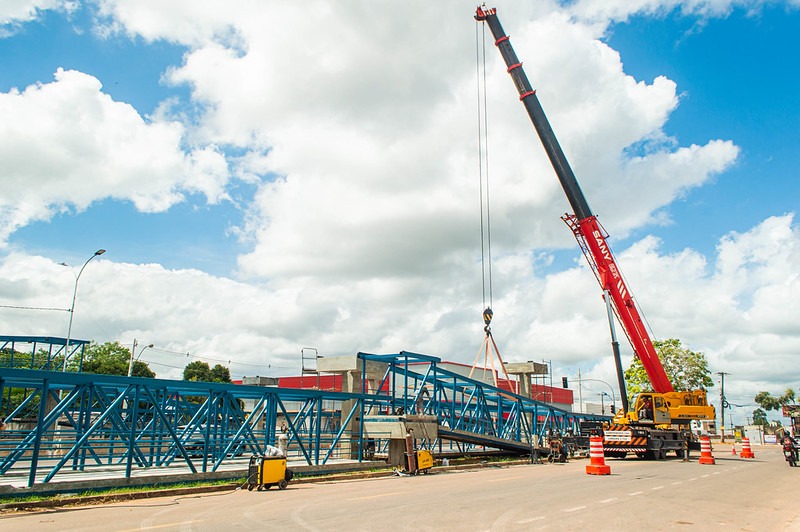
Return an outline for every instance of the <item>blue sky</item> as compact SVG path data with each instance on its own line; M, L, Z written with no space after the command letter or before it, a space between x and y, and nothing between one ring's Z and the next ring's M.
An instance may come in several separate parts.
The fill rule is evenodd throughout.
M677 82L683 97L680 106L671 116L664 130L684 142L698 142L718 134L731 139L744 150L738 164L716 180L714 184L694 191L686 199L670 206L675 218L685 222L667 229L676 231L666 240L672 245L684 245L706 250L730 230L743 231L770 214L795 211L800 193L800 183L797 179L798 155L796 148L800 142L800 43L795 35L800 23L800 12L780 6L769 6L752 16L740 9L725 18L698 22L696 18L671 16L663 19L636 17L628 23L615 25L610 32L609 44L620 51L627 72L639 79L649 80L658 75L666 75Z
M62 257L69 262L80 262L81 256L74 253L86 241L114 247L115 259L128 262L156 262L170 268L197 268L214 274L229 275L235 267L235 257L244 247L227 231L230 227L241 224L241 213L231 201L209 206L203 198L191 198L164 213L141 213L128 201L103 200L79 213L73 209L50 220L30 224L12 235L8 242L36 253ZM103 82L103 90L116 100L129 103L143 114L152 114L163 100L174 97L188 103L189 95L185 87L162 83L162 76L169 66L179 64L186 47L161 41L147 43L141 38L123 37L108 40L92 32L93 10L83 6L69 17L57 12L45 11L37 22L28 24L12 37L0 40L0 69L5 73L0 79L0 90L5 91L51 80L56 68L73 69L91 73ZM239 186L233 197L249 196L253 191Z
M212 361L230 360L233 376L299 368L299 348L315 345L323 355L411 350L470 364L482 338L475 135L474 22L469 8L456 1L424 6L423 15L408 19L408 7L349 0L345 8L320 0L311 9L268 2L258 7L199 2L195 5L29 0L29 12L0 7L0 159L0 280L0 306L68 307L73 280L57 263L78 266L98 248L108 249L81 277L74 336L88 339L157 345L145 354L175 377L174 352ZM791 365L800 350L797 205L800 132L800 11L796 2L650 0L638 3L581 1L530 5L498 1L498 13L571 160L589 202L613 237L611 243L657 337L677 337L708 356L713 371L729 371L730 402L748 405L755 393L797 387L800 374L775 370ZM605 316L596 285L561 220L567 204L496 53L490 46L488 67L492 141L495 336L509 360L553 359L555 376L577 372L614 382ZM3 334L65 335L64 315L0 310ZM270 11L280 6L283 23L276 27Z

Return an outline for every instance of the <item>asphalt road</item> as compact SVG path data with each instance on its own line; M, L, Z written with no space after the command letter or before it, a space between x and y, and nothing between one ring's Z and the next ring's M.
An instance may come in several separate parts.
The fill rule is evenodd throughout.
M566 464L527 465L425 475L315 484L290 484L287 490L225 492L221 494L156 499L21 515L11 515L0 518L2 530L49 531L132 531L136 530L179 531L282 530L339 531L372 530L583 530L600 531L655 530L800 530L800 510L797 503L797 488L800 484L800 468L789 468L777 447L755 447L756 459L745 460L722 451L728 446L719 446L715 451L716 465L700 465L693 455L691 463L677 459L655 462L635 460L607 460L612 475L595 476L584 473L588 460L576 460Z

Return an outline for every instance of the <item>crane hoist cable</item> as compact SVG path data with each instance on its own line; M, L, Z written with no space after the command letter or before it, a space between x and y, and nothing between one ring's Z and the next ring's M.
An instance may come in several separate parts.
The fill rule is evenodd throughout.
M491 225L489 187L488 136L488 119L486 61L486 51L485 24L476 24L477 116L478 153L481 251L482 286L484 330L488 337L491 333L490 326L493 314L492 308L493 299L491 249Z
M485 24L476 24L477 113L478 117L478 152L480 211L482 287L484 331L485 336L469 375L471 379L482 354L484 378L487 370L491 370L494 386L499 387L498 377L501 371L513 391L519 393L519 384L513 385L491 331L491 323L493 316L492 257L491 250L491 226L489 186L487 82L486 69L486 43Z

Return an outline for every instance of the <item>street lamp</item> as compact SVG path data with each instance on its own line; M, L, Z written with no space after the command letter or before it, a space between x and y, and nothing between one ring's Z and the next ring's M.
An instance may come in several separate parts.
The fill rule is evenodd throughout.
M612 404L615 405L616 403L616 399L613 387L605 381L599 379L589 378L581 378L579 373L578 382L580 388L581 383L587 381L599 382L604 384L609 387L612 393Z
M608 397L613 400L612 397L606 392L604 391L598 394L600 396L601 402L601 412L604 416L605 415L604 402L604 397ZM613 401L612 403L613 406Z
M65 347L65 353L62 371L66 372L67 360L69 356L69 349L71 337L71 331L77 294L78 282L83 271L90 261L97 256L104 254L107 251L104 249L99 249L90 257L86 261L81 268L76 278L74 288L72 302L71 306L69 310L70 316L68 328L68 332Z
M133 344L133 350L132 348L127 376L131 378L132 374L133 364L135 360L138 360L146 349L154 347L152 343L142 347L140 351L138 356L136 356L134 361L135 351L137 345L137 341L138 340L134 339Z

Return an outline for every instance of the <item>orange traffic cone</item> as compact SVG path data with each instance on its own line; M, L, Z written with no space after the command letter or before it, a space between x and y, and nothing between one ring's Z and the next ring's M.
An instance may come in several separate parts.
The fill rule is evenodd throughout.
M755 456L751 449L750 442L749 438L743 437L742 440L742 450L740 454L740 458L755 458Z
M699 464L711 465L715 465L715 460L712 454L711 444L709 436L701 436L701 456L699 460Z
M586 466L586 474L603 475L610 475L610 466L606 465L604 460L603 437L593 436L590 439L590 465Z

